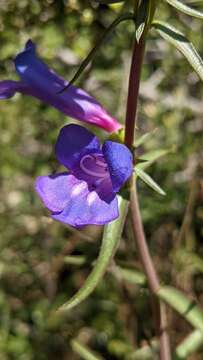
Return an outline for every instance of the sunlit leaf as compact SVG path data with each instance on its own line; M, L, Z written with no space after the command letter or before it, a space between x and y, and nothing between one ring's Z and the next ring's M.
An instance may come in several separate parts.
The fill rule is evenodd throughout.
M118 269L124 280L125 280L130 283L137 285L141 285L142 286L146 284L146 277L143 273L139 271L134 269L126 268L118 266L117 267Z
M143 144L148 140L150 140L153 136L157 129L156 127L155 129L151 131L144 134L138 138L134 141L134 146L137 147L141 146Z
M116 18L111 24L104 32L101 37L98 41L96 45L94 46L87 56L82 62L77 71L73 77L69 82L68 85L63 88L58 92L61 93L68 89L71 84L75 83L75 82L79 77L81 74L93 59L95 57L96 53L99 49L103 43L109 35L115 28L118 25L123 21L128 20L134 20L134 15L131 13L125 13Z
M195 330L185 338L177 347L175 351L175 353L173 357L174 360L187 360L189 356L193 353L198 350L198 349L203 343L203 333L199 330ZM159 350L159 342L155 340L154 340L149 344L151 345L147 345L142 348L135 351L126 356L126 360L153 360L157 359L158 360Z
M119 218L105 226L103 235L101 248L100 251L99 256L92 271L86 280L84 284L76 294L67 302L62 306L59 309L60 312L68 311L78 305L88 297L94 290L103 276L108 266L110 260L116 248L121 237L127 211L128 204L127 201L120 197L119 198L119 214L120 212Z
M155 161L169 153L171 151L168 149L156 149L158 150L153 150L145 153L138 158L145 161L148 161L152 163L152 162L156 162Z
M142 1L139 7L139 9L137 15L135 24L136 26L136 30L135 35L138 43L144 31L147 24L148 19L149 5L149 0L144 0L146 1Z
M87 260L85 257L86 256L78 255L72 255L68 256L65 256L63 260L64 262L65 263L71 265L81 266L85 264Z
M186 58L195 71L199 76L202 81L203 79L203 62L200 56L195 48L191 42L186 38L184 34L183 34L175 28L168 24L163 22L158 21L154 21L152 25L165 40L167 41L180 51Z
M176 349L175 354L174 360L183 360L183 359L187 360L190 355L194 352L198 350L199 348L203 343L203 332L202 332L199 330L195 330L190 334L178 345Z
M130 354L126 356L126 360L158 360L159 356L159 345L158 341L154 340L150 342L149 345L144 346L141 348L136 350Z
M164 0L168 3L174 7L178 10L184 13L193 17L200 18L198 19L203 19L203 12L197 11L199 10L194 9L178 0Z
M103 4L112 4L126 1L124 0L94 0L97 2Z
M134 167L136 175L140 178L150 187L155 191L160 194L162 195L166 195L166 194L162 188L151 178L152 177L140 168L136 166Z
M157 296L165 302L167 303L191 324L196 328L203 332L203 310L199 308L197 304L193 301L187 298L183 293L176 289L172 287L166 286L164 286L160 288L161 289L157 292Z
M184 249L178 249L173 255L173 257L176 261L178 265L184 266L185 269L190 270L193 274L198 272L203 273L203 259L192 251L188 251Z
M85 346L78 341L79 340L73 339L71 342L71 346L74 352L78 354L79 355L81 359L88 360L103 360L103 357L102 357L91 350L86 346Z

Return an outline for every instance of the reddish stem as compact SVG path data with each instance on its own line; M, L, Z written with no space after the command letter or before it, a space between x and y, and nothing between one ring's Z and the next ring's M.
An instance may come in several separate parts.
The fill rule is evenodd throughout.
M168 335L166 330L167 324L165 306L158 301L156 294L160 286L159 281L147 244L142 221L140 211L134 174L131 179L130 200L130 206L133 229L137 248L139 253L142 264L146 274L150 290L152 295L154 314L156 318L155 324L157 336L159 337L160 345L160 360L170 360L171 358L170 348ZM143 36L139 42L135 41L131 65L129 80L128 96L127 103L126 120L125 143L131 150L133 149L134 133L136 126L136 120L138 100L140 81L143 58L145 47L145 42Z
M126 120L125 139L125 143L131 150L133 145L135 127L137 110L139 89L140 81L140 77L142 66L145 44L144 40L141 38L139 43L135 42L132 57L129 79L128 93L126 113Z

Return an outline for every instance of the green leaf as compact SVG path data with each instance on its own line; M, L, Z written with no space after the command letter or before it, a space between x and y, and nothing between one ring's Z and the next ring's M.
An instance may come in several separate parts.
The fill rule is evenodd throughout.
M157 130L157 128L155 128L155 129L151 131L144 134L134 141L134 147L136 147L136 148L142 145L143 144L152 137Z
M136 166L134 167L136 175L140 178L150 187L155 191L160 194L162 195L166 195L166 194L163 190L151 177L151 176L141 169L140 167Z
M135 24L136 26L136 30L135 35L138 43L146 27L148 22L149 4L149 0L144 0L146 1L142 1L140 5L138 10Z
M176 250L174 254L173 253L173 257L178 265L178 266L182 265L181 266L188 270L191 270L191 273L195 274L196 273L201 272L199 273L203 273L203 259L192 251L188 251L180 248L181 249Z
M88 360L103 360L103 357L102 357L98 355L87 347L82 344L77 340L73 339L71 342L71 346L74 352L78 354L81 358L81 359Z
M100 251L99 256L92 271L86 280L83 286L69 301L64 304L59 308L59 312L66 312L78 305L88 297L94 290L102 278L108 266L110 260L114 252L118 245L122 232L127 212L128 202L124 199L119 196L119 210L120 214L119 218L105 226L103 235L101 248Z
M168 149L158 149L156 150L151 151L144 153L141 157L140 155L139 159L150 162L150 163L154 163L155 161L169 153L170 150Z
M81 74L93 59L99 49L108 36L115 28L118 25L123 21L129 20L133 20L134 22L134 15L131 13L125 13L116 18L104 32L101 37L97 43L92 49L87 56L82 62L77 71L73 77L68 83L68 85L63 88L58 92L59 94L64 92L66 90L78 79Z
M202 81L203 79L203 62L200 56L193 45L185 36L185 35L180 32L175 28L170 25L163 22L157 21L153 21L152 25L158 32L163 38L171 44L183 54L186 58L195 71L199 76Z
M166 149L160 149L156 150L150 151L146 153L139 157L138 161L141 160L136 166L137 169L145 170L146 169L153 164L160 158L163 156L164 156L170 152L172 150Z
M203 332L202 332L198 330L195 330L185 338L177 347L175 353L175 359L173 360L179 360L188 359L188 358L193 352L197 351L199 347L203 344Z
M187 360L190 355L194 352L198 350L198 349L203 343L203 334L200 330L195 330L185 338L177 347L175 351L175 353L173 357L174 360ZM159 343L157 340L153 340L150 344L149 346L144 346L144 347L133 352L126 356L126 360L154 360L159 358Z
M103 4L112 4L126 1L124 0L94 0L97 2Z
M200 18L198 19L203 19L203 13L199 11L194 9L178 0L164 0L168 3L174 7L178 10L184 13L193 17Z
M124 280L135 285L139 285L144 286L146 283L146 277L143 273L139 271L134 269L126 268L118 266L117 267L117 268L122 276Z
M71 265L81 266L85 264L87 260L85 257L86 256L80 255L72 255L68 256L65 256L63 260L64 262L65 263Z
M142 348L138 349L130 354L126 356L126 360L158 360L159 358L159 345L158 341L154 340L150 342L150 345L144 346Z
M172 287L166 286L164 286L160 288L161 289L157 292L157 296L162 300L168 304L175 310L180 314L192 325L197 329L198 329L203 332L203 310L199 308L197 304L186 297L183 293L176 289Z

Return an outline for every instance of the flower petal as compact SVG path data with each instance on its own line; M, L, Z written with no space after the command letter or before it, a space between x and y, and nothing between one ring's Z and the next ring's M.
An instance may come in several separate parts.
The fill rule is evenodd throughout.
M130 176L132 172L133 168L132 160L132 155L128 148L124 145L119 143L109 141L105 141L103 146L102 149L104 156L105 159L108 165L112 183L113 189L117 193L121 187Z
M59 93L68 83L60 77L36 56L35 46L30 39L26 45L24 50L16 56L15 61L16 70L25 84L29 86L30 90L29 94L54 107L65 114L78 120L93 124L102 128L110 132L116 131L122 127L114 118L109 115L99 102L83 90L72 85L68 89L61 93Z
M70 193L73 187L77 181L75 177L66 173L58 173L60 174L45 176L39 176L36 180L35 188L46 207L53 212L59 212L63 210L67 204L69 200Z
M117 198L114 196L113 200L109 203L102 200L97 193L98 192L88 190L88 187L86 182L78 180L78 182L72 187L72 191L69 195L69 199L68 203L62 212L58 213L53 213L52 218L56 220L70 225L74 227L79 227L92 224L97 225L102 225L107 223L117 218L119 214L118 209L118 205Z
M16 92L24 92L25 94L26 89L26 85L22 84L24 83L20 81L5 80L0 82L0 99L6 99L11 97L15 95Z
M57 158L61 164L72 170L74 169L81 157L83 155L87 152L89 153L94 152L98 152L100 148L100 144L98 138L92 133L83 127L79 125L73 124L62 127L57 140L55 149Z

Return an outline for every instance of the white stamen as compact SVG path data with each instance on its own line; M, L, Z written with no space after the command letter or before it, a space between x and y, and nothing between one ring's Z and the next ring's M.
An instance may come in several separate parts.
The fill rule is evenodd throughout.
M98 154L96 158L96 164L97 164L102 167L106 168L107 167L105 163L104 162L97 159L98 156L99 158L99 156L103 158L104 157L100 154Z
M94 157L96 156L90 155L85 155L80 161L80 167L86 174L96 177L100 177L98 178L104 179L108 177L108 173L100 172L93 171L89 169L84 165L84 161L87 159L89 159L94 160L98 165L98 162L101 163L101 161L98 160ZM102 167L106 167L106 166L102 161L102 166L100 163L101 168Z

